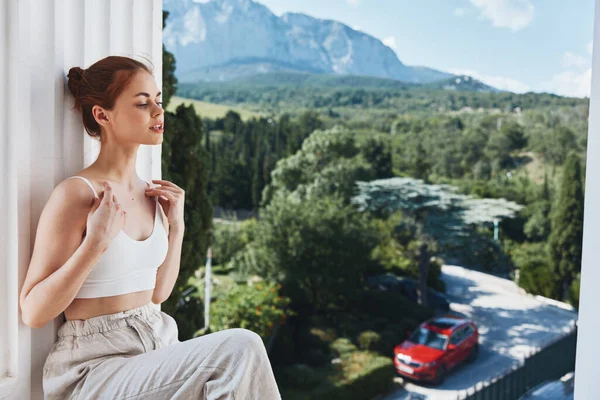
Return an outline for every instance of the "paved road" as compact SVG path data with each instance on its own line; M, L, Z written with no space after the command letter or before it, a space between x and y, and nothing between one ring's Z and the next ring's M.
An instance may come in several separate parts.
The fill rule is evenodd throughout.
M384 400L403 400L411 398L410 392L422 394L428 399L456 399L460 393L478 383L496 376L532 351L569 332L575 324L578 315L567 306L527 294L512 281L455 266L444 266L442 270L442 279L446 282L447 294L451 301L452 310L474 319L480 330L480 353L476 363L461 366L450 374L443 385L435 387L406 382L401 377L394 380L400 385L404 384L404 388L384 398Z

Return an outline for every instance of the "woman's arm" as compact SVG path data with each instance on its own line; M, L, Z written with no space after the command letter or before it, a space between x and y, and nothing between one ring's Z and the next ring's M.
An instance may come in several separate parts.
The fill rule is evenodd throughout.
M184 211L185 191L181 188L170 181L164 180L153 179L152 182L160 184L160 186L146 189L147 196L155 196L160 205L161 217L165 224L166 231L169 232L168 237L169 246L166 258L158 269L152 300L153 304L159 304L168 299L171 294L179 274L181 257L182 244L184 235L185 227L183 215Z
M155 287L152 298L152 302L155 304L159 304L165 301L171 294L179 274L180 266L182 245L184 234L184 229L172 227L169 231L169 245L167 255L164 261L158 269L157 274Z
M34 328L40 328L63 312L73 300L93 267L106 250L105 246L87 237L82 241L88 215L94 198L92 193L84 183L77 180L65 180L55 188L43 210L38 223L33 253L19 299L23 323Z

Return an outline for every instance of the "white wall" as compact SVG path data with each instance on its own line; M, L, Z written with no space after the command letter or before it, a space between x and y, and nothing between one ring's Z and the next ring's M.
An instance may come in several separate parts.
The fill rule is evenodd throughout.
M600 315L598 307L600 303L600 292L598 288L600 281L600 247L598 243L600 239L600 94L600 0L596 0L595 7L592 70L592 82L588 136L584 216L584 227L580 298L579 320L575 381L575 400L581 400L599 398L600 369L597 362L600 357L599 335L600 331Z
M90 164L97 157L98 146L84 132L79 114L71 110L74 102L66 86L66 74L71 66L86 68L99 59L109 55L118 55L152 59L157 84L162 87L162 0L0 0L0 112L0 399L42 399L41 374L46 355L56 338L56 330L64 320L62 316L42 329L31 329L22 324L19 313L18 298L29 262L39 215L54 187L64 179ZM138 158L138 172L144 180L160 178L160 146L141 146Z

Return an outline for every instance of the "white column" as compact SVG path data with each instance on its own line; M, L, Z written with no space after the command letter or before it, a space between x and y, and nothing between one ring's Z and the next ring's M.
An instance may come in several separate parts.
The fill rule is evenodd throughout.
M30 123L29 118L31 81L28 66L27 54L21 48L28 44L30 34L27 27L30 5L28 1L2 0L0 4L0 83L0 138L0 392L0 398L30 398L31 390L30 382L31 370L31 337L30 330L19 322L18 301L18 293L24 278L24 269L29 250L30 209L28 203L31 189L28 183L30 174Z
M575 400L581 400L598 398L598 386L600 375L598 360L600 356L600 349L598 340L600 329L600 320L598 309L600 302L600 292L597 287L600 282L600 227L600 89L600 0L596 0L595 9L592 66L592 84L590 101L585 194L583 246L579 313L575 379Z
M56 337L56 330L63 321L62 315L42 329L30 329L21 323L18 299L29 263L40 213L54 187L64 179L95 161L99 147L84 131L79 113L72 110L73 100L66 85L66 75L72 66L88 67L96 61L110 55L129 56L140 60L151 59L158 87L162 87L162 0L0 0L0 112L0 238L0 399L42 399L42 365ZM137 162L138 173L145 180L160 178L160 146L141 146Z

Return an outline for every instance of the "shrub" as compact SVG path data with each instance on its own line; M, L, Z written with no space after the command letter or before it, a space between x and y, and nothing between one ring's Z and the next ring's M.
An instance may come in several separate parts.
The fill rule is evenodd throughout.
M347 338L338 338L330 346L332 351L339 356L343 356L356 351L357 349L355 345Z
M284 323L289 315L294 313L290 310L284 311L289 303L289 298L283 297L278 294L279 285L260 283L254 286L238 285L233 285L232 289L214 302L211 307L210 330L214 332L232 328L244 328L254 331L264 339L270 335L275 323Z
M367 351L371 350L375 347L378 346L381 339L380 335L376 332L372 331L365 331L360 334L358 338L358 342L360 350L367 350Z

